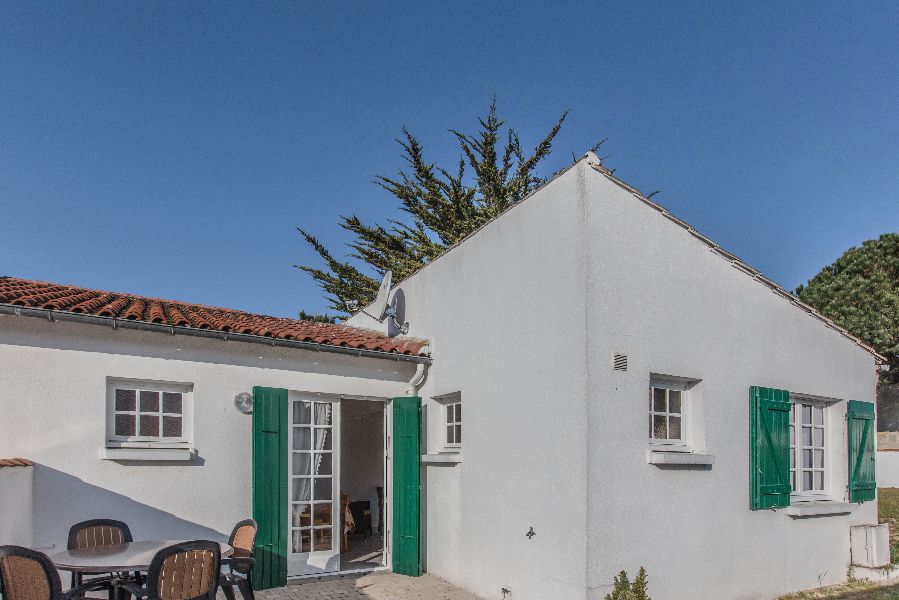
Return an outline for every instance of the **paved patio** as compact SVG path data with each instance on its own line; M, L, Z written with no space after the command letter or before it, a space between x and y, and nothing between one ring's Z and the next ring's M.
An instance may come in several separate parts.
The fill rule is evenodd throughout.
M483 599L461 590L438 578L427 574L417 578L401 576L383 572L298 584L291 584L286 587L256 592L256 600L481 600Z

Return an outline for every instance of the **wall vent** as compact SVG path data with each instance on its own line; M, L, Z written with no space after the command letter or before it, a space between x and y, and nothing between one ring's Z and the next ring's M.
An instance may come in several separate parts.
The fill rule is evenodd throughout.
M628 365L628 355L620 353L614 353L613 356L613 369L617 371L627 371Z

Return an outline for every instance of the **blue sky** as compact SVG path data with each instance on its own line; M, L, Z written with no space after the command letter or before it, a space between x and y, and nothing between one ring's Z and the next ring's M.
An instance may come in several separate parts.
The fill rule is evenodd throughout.
M326 307L319 289L292 265L316 260L293 229L303 225L335 248L349 239L336 225L338 215L356 213L366 221L397 216L396 203L371 183L376 174L394 174L402 165L394 139L406 125L420 138L433 161L457 161L458 148L446 129L472 130L494 94L503 117L532 145L565 108L572 111L543 173L556 171L599 139L608 138L601 152L618 176L648 192L682 218L791 290L849 247L899 227L899 6L892 2L844 3L540 3L520 1L489 5L478 2L426 3L55 3L7 2L0 4L0 273L289 316Z

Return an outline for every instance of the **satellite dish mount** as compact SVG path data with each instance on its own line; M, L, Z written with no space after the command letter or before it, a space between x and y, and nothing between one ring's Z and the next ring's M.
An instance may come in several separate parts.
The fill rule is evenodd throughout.
M382 323L389 318L400 334L406 335L409 329L409 322L399 323L397 319L397 305L389 306L389 297L392 284L392 271L387 271L384 276L380 285L378 293L374 302L370 305L369 310L362 309L360 312ZM348 309L352 312L359 310L357 302L352 301L346 303Z

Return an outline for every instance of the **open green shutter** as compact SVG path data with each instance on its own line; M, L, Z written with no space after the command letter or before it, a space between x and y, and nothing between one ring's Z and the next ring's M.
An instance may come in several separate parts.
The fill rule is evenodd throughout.
M421 444L420 426L421 420L421 406L419 397L399 397L392 400L393 420L393 536L392 569L395 573L412 576L421 576L420 546Z
M788 391L754 386L750 388L750 456L751 510L757 510L789 506L791 489L789 461L789 436L790 396Z
M288 476L287 472L288 450L288 393L285 389L253 387L253 516L258 525L255 554L254 585L255 589L265 589L287 585L287 540Z
M849 401L847 411L849 474L849 496L851 502L862 502L874 500L876 492L875 469L875 450L874 446L875 428L875 405L869 402Z

